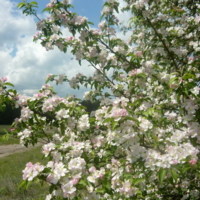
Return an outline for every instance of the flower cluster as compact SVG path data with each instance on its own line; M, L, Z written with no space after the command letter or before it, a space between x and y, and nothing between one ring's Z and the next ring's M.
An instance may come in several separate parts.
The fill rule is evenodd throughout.
M44 165L28 163L23 173L23 179L27 181L41 179L49 183L51 189L45 200L61 198L74 199L93 199L106 200L129 199L197 199L199 186L200 126L199 115L200 111L199 64L200 51L199 42L200 38L199 19L199 11L200 7L199 3L179 0L175 2L162 0L158 2L145 0L124 0L122 11L128 11L133 15L128 26L120 25L115 13L121 8L116 0L107 0L104 5L102 13L102 21L97 30L90 30L87 19L71 12L69 1L51 1L45 10L50 12L50 17L37 23L37 28L40 32L34 40L41 40L42 45L49 50L56 46L65 53L69 46L72 53L80 63L85 59L95 70L94 75L89 77L79 73L69 81L65 75L48 75L47 82L54 81L61 85L65 80L74 89L84 86L93 89L85 93L84 98L91 101L100 100L100 107L90 115L86 111L85 107L80 104L78 99L70 97L64 98L57 97L50 85L44 85L40 91L32 97L17 95L16 99L12 99L16 105L22 108L21 117L13 125L23 145L36 144L39 139L45 141L41 153L50 160ZM116 37L119 29L131 35L128 42ZM61 37L62 25L74 35L66 39ZM5 86L6 80L2 77L0 87ZM31 13L28 9L24 12ZM1 96L5 96L5 90Z

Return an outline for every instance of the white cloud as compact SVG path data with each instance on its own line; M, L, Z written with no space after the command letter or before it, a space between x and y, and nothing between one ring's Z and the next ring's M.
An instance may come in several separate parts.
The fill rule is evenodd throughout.
M122 25L127 26L129 25L129 19L133 16L130 11L125 11L123 12L120 10L128 4L123 0L117 0L119 3L119 13L115 12L114 13L115 15L119 21L119 23L122 23ZM125 35L116 27L115 26L116 30L116 36L121 39L125 41L126 42L128 41L132 33L132 31L131 30L127 31ZM102 0L103 4L104 3L108 0Z
M39 43L33 43L32 38L36 31L35 28L35 23L33 17L29 16L22 15L20 11L15 8L17 4L8 0L0 0L1 7L0 8L0 24L2 24L0 30L0 77L5 76L14 84L19 93L24 94L31 95L39 90L44 83L46 77L48 73L57 74L65 73L69 77L73 77L79 72L85 74L91 74L91 68L86 66L88 65L83 61L83 66L79 66L78 62L75 60L71 60L72 55L69 51L65 54L61 52L57 49L47 52ZM71 89L66 83L54 89L62 96L74 94L81 98L85 89L78 91ZM65 35L71 35L65 31ZM87 71L85 68L87 67Z
M78 73L82 73L86 75L92 74L93 69L85 62L83 62L81 67L75 59L71 60L73 56L69 51L65 54L56 49L52 51L47 51L39 43L33 43L32 38L36 31L34 18L31 16L26 16L22 14L16 7L17 3L13 2L9 0L0 0L0 22L1 26L0 31L0 77L4 76L8 77L9 81L14 84L19 93L24 94L31 95L39 90L44 83L46 77L48 73L57 74L62 74L64 73L70 78L74 76ZM79 90L74 90L70 88L68 84L63 84L63 85L55 87L55 90L59 92L59 95L63 96L67 95L74 94L81 98L84 91L89 90L82 88ZM121 33L117 32L117 36L126 40L128 35L124 36ZM65 30L64 31L65 37L72 35ZM125 19L123 13L118 13L119 17Z
M116 13L117 18L121 21L119 22L126 24L124 25L128 25L128 23L129 19L133 16L130 11L125 11L123 12L120 10L128 4L123 0L118 0L118 1L120 4L119 9L119 13Z
M116 17L118 18L120 22L126 24L127 26L128 22L128 21L132 16L131 12L129 11L122 12L121 9L122 8L126 6L128 4L123 0L117 0L119 3L119 13L117 13L115 12ZM102 0L103 4L104 3L108 0Z
M9 0L0 0L0 5L1 3L0 10L0 22L1 26L0 31L0 45L2 48L3 43L9 45L13 46L13 41L18 42L19 39L24 35L29 35L34 31L35 27L33 26L33 22L34 22L33 18L29 16L27 17L22 17L22 15L19 10L16 9L16 3L8 1Z

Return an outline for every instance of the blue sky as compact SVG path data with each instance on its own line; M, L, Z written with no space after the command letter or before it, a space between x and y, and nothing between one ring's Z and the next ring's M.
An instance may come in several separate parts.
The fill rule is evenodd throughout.
M38 43L33 43L33 37L36 32L36 28L35 24L36 20L33 16L26 16L21 13L21 11L16 8L16 5L22 1L18 0L0 0L0 52L0 77L4 76L8 78L9 81L13 83L20 94L26 94L31 96L39 90L45 82L45 79L48 74L65 74L70 78L71 78L80 72L86 75L92 75L93 69L85 62L83 62L81 67L76 60L71 60L72 54L68 52L64 54L57 49L50 51L48 51ZM99 22L102 6L105 0L73 0L72 3L75 7L74 12L78 13L79 15L87 17L90 21L94 22L96 27ZM83 88L77 91L70 88L67 83L60 86L56 86L55 89L58 93L58 95L63 96L74 94L81 99L84 92L90 90ZM39 5L39 13L42 18L41 10L43 10L49 2L49 0L38 1ZM119 18L127 18L128 16L123 14L119 14ZM65 37L71 36L71 34L65 30ZM118 34L118 36L123 37L122 35Z
M98 25L99 22L101 9L104 3L103 0L73 0L72 3L74 7L73 11L77 13L82 16L86 16L89 20L97 25ZM39 13L43 10L50 1L50 0L37 0L36 1L38 4L38 9ZM20 3L23 1L21 0L12 0L15 2ZM35 1L36 0L33 0L28 0L27 2Z

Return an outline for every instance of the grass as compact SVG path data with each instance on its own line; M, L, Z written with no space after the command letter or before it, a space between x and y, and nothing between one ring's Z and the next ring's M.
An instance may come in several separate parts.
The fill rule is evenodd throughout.
M4 145L15 144L19 144L19 138L18 140L17 136L11 135L10 136L8 140L2 140L2 139L1 137L5 134L7 133L3 130L6 129L9 133L10 131L10 125L0 125L0 145Z
M44 184L42 187L41 184L36 182L32 183L28 189L29 190L19 189L19 186L22 180L22 171L25 167L26 163L30 161L34 163L38 162L38 161L42 163L46 160L42 160L41 147L38 147L31 150L22 153L18 153L8 156L1 158L0 159L0 199L3 200L44 200L47 193L48 194L49 193L47 184Z
M0 135L6 134L4 133L6 132L2 129L6 129L8 132L10 129L10 125L0 125Z

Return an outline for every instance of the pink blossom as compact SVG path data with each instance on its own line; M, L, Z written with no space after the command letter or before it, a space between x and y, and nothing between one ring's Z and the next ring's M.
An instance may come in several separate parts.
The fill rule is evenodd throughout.
M142 57L142 51L137 51L136 54L138 57Z
M92 139L92 143L94 144L94 147L101 147L104 142L104 137L99 135L100 136L97 136Z
M42 152L45 156L46 157L49 155L50 151L55 149L55 144L51 142L50 143L43 145L42 150L43 148Z
M128 181L130 180L126 181L125 184L124 182L122 188L120 188L120 193L126 195L124 196L129 197L133 195L133 188L131 187L131 183Z
M71 37L66 38L66 41L71 41L75 39L73 36L69 36Z
M75 185L79 182L79 179L78 178L74 178L71 180L74 186Z
M171 84L170 87L171 88L176 90L179 86L178 84Z
M128 114L127 110L126 109L114 108L113 108L111 116L115 118L122 117L123 116L127 116Z
M46 181L53 184L57 184L58 183L58 179L55 175L51 173L51 174L48 175L46 179Z
M101 33L99 29L96 29L91 31L94 35L100 35Z
M116 165L120 164L119 161L113 158L112 158L111 162L113 163L111 164L118 164Z
M99 174L99 178L103 178L104 175L103 174Z
M92 173L96 171L96 169L93 165L91 168L90 166L89 172Z
M32 181L34 177L35 177L41 172L44 170L44 166L39 164L38 163L34 164L31 162L30 162L26 164L26 168L22 171L23 173L23 180L25 180Z
M195 159L193 159L189 161L190 164L195 165L197 162L197 160Z
M6 82L7 80L7 78L5 77L3 77L1 78L3 82Z
M50 85L46 84L42 86L42 89L47 89L51 87Z
M176 160L171 161L174 163L172 164L176 164L175 165L179 162Z
M50 3L45 6L48 8L54 7L55 6L51 3Z
M27 168L30 168L34 166L32 162L28 162L26 165Z
M102 22L98 24L98 27L101 29L106 26L106 21L105 20L103 21Z
M87 19L86 17L82 17L82 16L75 15L73 20L75 24L76 25L80 25L84 23Z
M48 74L46 78L46 80L48 80L52 78L53 78L53 74Z
M129 72L129 76L134 76L138 73L137 70L138 69L135 69Z
M76 189L77 188L73 187L73 185L72 181L69 181L69 182L63 185L62 184L62 188L61 186L63 192L63 196L64 198L68 198L69 197L75 193Z

